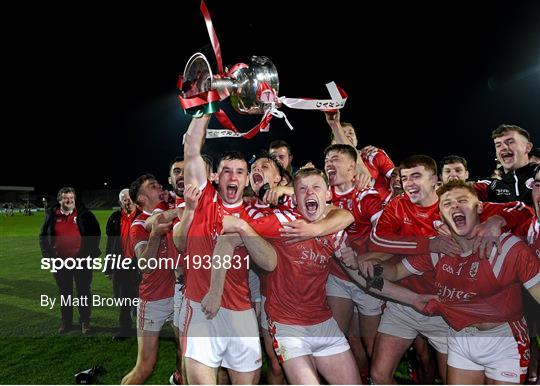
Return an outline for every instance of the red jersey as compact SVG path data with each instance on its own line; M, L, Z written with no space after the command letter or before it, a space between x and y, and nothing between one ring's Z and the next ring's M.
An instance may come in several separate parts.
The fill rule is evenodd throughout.
M521 292L518 284L522 284L527 290L540 282L540 260L534 256L525 243L515 236L506 233L500 236L502 252L499 256L493 252L489 259L481 259L471 252L456 257L452 257L437 253L408 257L402 260L405 267L414 274L421 275L426 272L435 272L435 283L438 289L439 301L430 301L425 310L431 315L442 315L455 330L460 330L466 327L477 323L488 322L492 323L516 321L522 319Z
M350 211L354 215L355 222L346 229L349 243L357 253L364 253L367 249L367 242L372 228L372 224L375 224L382 211L382 201L377 191L373 189L367 189L360 191L354 187L347 191L342 193L337 192L335 187L331 187L332 198L331 203L340 208ZM345 273L339 263L333 259L331 263L330 273L338 277L343 280L351 281L349 276Z
M536 216L519 226L514 233L519 236L526 240L527 244L532 248L538 258L540 258L540 219Z
M56 257L63 258L76 258L80 250L82 240L79 228L77 222L77 211L75 208L70 214L63 214L59 207L55 212L54 241L53 249Z
M176 254L175 248L170 244L170 240L168 236L162 236L160 240L160 244L156 255L158 262L161 266L148 273L143 273L139 287L139 296L142 300L149 301L154 301L168 298L174 296L174 290L175 276L169 259L175 260ZM135 251L138 246L147 244L151 233L145 229L146 221L152 214L144 211L140 215L136 217L132 224L129 235L130 241L130 256L136 256Z
M127 215L124 210L121 210L120 227L120 233L122 252L122 258L132 258L130 251L129 235L132 224L136 217L138 211L133 209L133 212Z
M233 205L224 203L213 185L208 180L201 190L202 190L191 226L188 232L185 261L186 279L186 289L185 296L192 301L201 302L209 290L214 253L213 253L217 238L221 234L223 216L231 215L250 220L244 208L243 202ZM222 307L237 311L246 310L252 308L248 279L248 254L244 248L237 248L231 262L233 264L227 272L222 298Z
M330 262L333 257L334 252L340 248L346 236L343 231L333 235L314 238L286 246L284 239L280 236L279 229L285 226L287 222L302 218L300 214L296 212L285 214L275 210L274 214L252 221L250 224L260 235L264 237L272 244L276 251L278 259L276 269L267 275L267 297L265 305L265 310L270 319L284 324L305 326L317 324L329 319L333 315L326 301L326 283L329 273Z
M362 155L361 158L368 170L374 181L374 189L378 191L384 199L390 187L389 185L391 173L395 167L393 163L384 150L378 149L369 155Z
M421 207L412 203L405 193L396 197L386 206L370 236L369 248L370 250L402 255L429 254L429 239L438 235L437 228L443 224L440 217L438 202L428 207ZM483 211L480 217L481 222L494 215L501 215L508 224L505 230L512 229L527 219L531 214L530 210L521 202L499 203L487 203L483 204ZM402 280L400 284L418 293L426 294L435 293L436 289L433 284L433 278L429 272L421 277L409 277Z

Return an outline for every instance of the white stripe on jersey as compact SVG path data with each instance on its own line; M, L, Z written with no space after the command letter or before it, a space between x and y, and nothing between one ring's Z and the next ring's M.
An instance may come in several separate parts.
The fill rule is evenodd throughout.
M538 272L535 276L523 284L523 285L526 289L530 289L531 288L537 284L540 283L540 272Z
M375 226L383 211L384 210L381 210L376 213L370 218L370 223L371 221L372 226Z
M289 221L295 221L296 219L296 217L289 211L285 210L281 212L291 220Z
M502 251L498 256L493 259L490 258L490 261L495 277L498 278L504 262L509 251L516 243L520 241L518 237L510 235L508 232L503 234L498 237L501 241L502 247Z
M131 224L131 228L132 227L139 225L143 227L144 229L146 225L146 221L144 220L136 220Z
M277 218L280 222L281 223L286 223L291 221L285 216L285 215L280 212L276 212L273 214L275 214Z
M385 247L389 247L393 248L397 247L407 249L417 249L417 242L413 242L397 241L384 239L380 237L376 234L376 230L377 224L373 228L370 237L371 241L376 244Z
M433 266L434 267L435 267L439 260L439 254L437 253L433 253L433 252L429 255L431 255L431 259Z
M533 245L536 241L538 238L540 234L540 219L537 218L536 221L532 222L528 230L527 235L527 241L529 245Z
M405 258L401 260L401 262L408 271L416 275L423 275L423 272L416 270L410 263L406 258Z
M515 210L520 211L524 209L525 208L525 204L522 202L518 201L515 205L509 208L505 208L503 211L508 212L510 212Z

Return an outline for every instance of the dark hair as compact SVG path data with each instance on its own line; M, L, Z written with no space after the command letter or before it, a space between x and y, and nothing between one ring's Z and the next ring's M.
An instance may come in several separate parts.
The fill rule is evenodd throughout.
M334 151L338 152L339 153L348 155L349 157L353 159L356 164L358 158L358 154L356 150L353 146L345 144L334 144L329 146L324 150L324 156L326 157L329 152Z
M142 175L132 182L129 189L129 194L132 201L139 205L140 205L137 198L138 198L140 189L143 184L148 180L155 180L155 177L151 174L147 173Z
M206 154L201 154L201 156L209 169L212 173L214 170L213 158L210 155Z
M498 138L502 136L509 131L514 131L526 138L530 143L530 139L531 141L530 135L528 131L516 125L502 124L492 131L492 139L494 139Z
M271 142L269 146L269 149L275 149L283 147L286 147L288 150L289 155L291 155L292 154L291 149L291 147L286 141L282 140L275 140Z
M460 163L464 166L465 170L468 170L468 164L465 158L462 157L457 155L450 155L443 157L440 163L440 167L441 173L444 166L445 165L455 163Z
M227 160L240 160L244 161L247 166L247 162L243 154L237 151L227 151L220 154L217 159L217 162L218 168L222 161Z
M439 197L448 192L455 189L462 188L467 190L477 198L478 198L478 196L475 190L472 186L471 184L461 180L452 180L448 182L439 187L436 192L438 196Z
M287 175L287 172L279 162L276 156L270 153L266 150L261 150L253 160L252 164L256 162L257 160L262 159L268 159L274 164L277 169L279 174L282 178Z
M178 162L182 162L184 161L183 157L179 156L176 156L169 165L168 172L169 170L169 174L171 173L171 169L174 164Z
M400 171L403 169L408 169L413 168L417 166L424 166L425 169L431 171L435 175L437 175L437 167L436 163L434 159L426 155L414 155L408 157L401 162L400 167Z
M319 169L315 168L301 168L294 174L293 181L293 185L295 184L297 180L310 176L318 176L322 177L327 187L329 187L329 183L328 178L324 172Z
M62 199L62 195L64 194L71 193L76 197L76 192L74 188L70 187L63 187L58 191L57 196L57 200L59 203Z

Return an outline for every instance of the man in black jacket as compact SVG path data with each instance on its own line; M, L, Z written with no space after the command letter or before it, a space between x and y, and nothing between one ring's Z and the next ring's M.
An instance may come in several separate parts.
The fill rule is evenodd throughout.
M501 165L501 179L494 179L490 181L485 181L485 186L487 197L487 201L496 202L521 201L532 207L532 200L531 191L526 184L528 180L534 177L534 169L536 165L529 162L529 153L533 147L530 135L527 131L516 125L509 125L503 124L498 127L492 133L492 139L494 140L496 156Z
M57 197L58 204L51 208L47 213L40 234L40 248L44 258L77 259L95 258L100 255L99 244L101 234L99 224L94 215L81 204L76 204L76 194L74 189L70 187L64 187L59 190ZM82 332L84 334L91 332L90 321L90 315L92 270L85 263L72 269L62 268L53 273L61 296L61 308L62 322L59 333L67 332L72 328L73 316L72 305L78 305ZM73 280L77 290L77 298L73 298Z
M129 298L133 299L138 297L138 286L140 279L140 274L137 268L135 259L129 255L129 233L132 222L141 212L134 204L129 195L129 189L123 189L119 195L119 201L121 209L112 213L108 220L106 228L107 239L106 254L116 259L123 259L127 258L132 259L132 263L128 269L120 269L107 271L106 274L112 278L114 296L118 298ZM119 322L119 330L117 334L113 336L113 340L120 340L128 336L134 336L132 325L131 305L127 304L120 307Z

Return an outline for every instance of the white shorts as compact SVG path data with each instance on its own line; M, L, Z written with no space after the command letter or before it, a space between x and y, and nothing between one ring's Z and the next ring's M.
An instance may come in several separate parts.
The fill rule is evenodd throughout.
M321 323L309 326L291 325L284 324L277 322L268 321L269 326L268 330L273 340L274 349L280 362L284 362L293 358L305 355L312 355L316 357L328 356L338 354L346 351L350 349L347 340L341 331L335 319L333 317Z
M180 328L180 325L179 320L181 308L184 296L183 291L183 287L185 287L181 284L177 283L175 284L174 295L174 307L173 324L176 328Z
M443 354L447 354L447 339L449 327L442 317L438 316L427 316L418 312L411 307L388 301L384 311L378 328L378 332L406 339L415 339L419 334L425 336L433 347L439 352Z
M382 308L384 301L368 294L360 287L354 283L340 278L331 274L330 273L326 285L326 295L336 297L351 299L355 303L356 307L360 313L365 316L374 316L382 314Z
M191 358L209 367L216 368L220 366L240 372L248 372L256 370L262 366L261 347L257 322L254 310L234 311L221 307L213 319L208 320L201 308L201 304L185 298L182 307L180 318L184 333L182 346L184 351L184 356Z
M251 269L247 272L249 272L249 277L248 277L251 296L251 300L253 303L260 302L261 302L260 281L259 276Z
M137 327L139 330L159 332L165 323L173 321L174 307L174 302L173 297L167 298L155 301L145 301L139 298L139 305L137 308Z
M450 330L448 340L448 365L460 369L484 371L486 377L496 381L524 383L530 356L528 331L525 322L513 322L515 336L509 322L489 330L481 331L474 327L467 327L460 331Z

